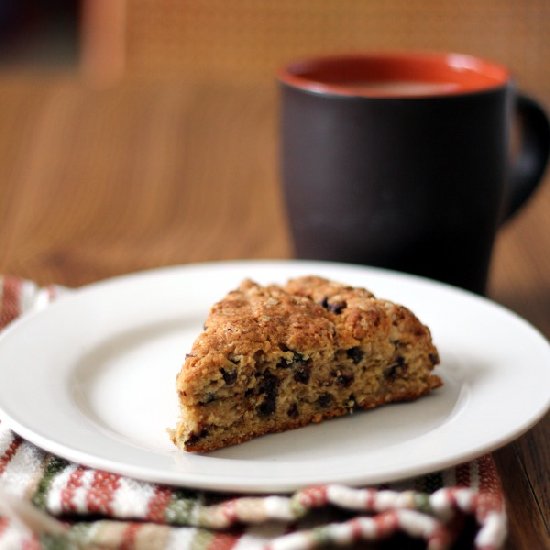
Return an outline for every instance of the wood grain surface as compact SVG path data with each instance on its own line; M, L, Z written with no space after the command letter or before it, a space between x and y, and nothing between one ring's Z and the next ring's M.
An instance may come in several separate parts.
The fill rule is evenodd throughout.
M82 285L114 275L171 264L245 258L289 258L291 253L277 169L277 97L275 86L242 85L212 81L128 81L110 89L92 90L68 75L2 75L0 79L0 272L23 276L44 284ZM532 322L550 338L550 184L549 180L519 215L502 229L495 248L489 296ZM495 453L508 502L509 534L507 548L549 549L550 495L547 470L550 463L550 420L548 416L527 434Z

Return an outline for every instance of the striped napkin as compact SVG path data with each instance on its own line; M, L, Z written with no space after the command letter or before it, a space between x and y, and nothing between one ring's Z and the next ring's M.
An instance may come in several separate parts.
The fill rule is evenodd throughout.
M506 534L506 520L504 499L492 457L488 455L446 470L387 485L354 488L340 485L325 485L305 488L291 495L229 495L154 484L72 463L37 447L11 431L0 420L0 548L49 549L95 548L100 549L245 549L298 550L330 545L345 545L360 540L396 539L396 547L407 547L412 539L423 539L430 550L449 548L457 540L464 540L467 532L472 532L473 541L466 544L481 550L492 550L502 547ZM58 287L39 288L32 282L9 276L0 277L0 330L27 312L44 307L64 290Z

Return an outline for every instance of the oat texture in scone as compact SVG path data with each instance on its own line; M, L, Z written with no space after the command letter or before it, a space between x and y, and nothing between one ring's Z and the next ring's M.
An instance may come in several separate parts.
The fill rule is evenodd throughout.
M289 280L285 286L274 285L262 286L248 279L211 308L203 331L195 341L177 377L177 389L180 405L180 420L172 434L176 446L188 451L209 451L240 443L265 434L292 429L333 417L343 416L359 409L368 409L392 402L412 400L427 394L443 382L431 371L440 359L428 328L406 307L376 297L366 289L344 285L316 276L306 276Z

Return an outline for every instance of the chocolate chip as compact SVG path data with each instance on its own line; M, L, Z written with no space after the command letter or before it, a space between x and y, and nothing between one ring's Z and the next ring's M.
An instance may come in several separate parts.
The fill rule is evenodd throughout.
M296 363L306 363L307 361L302 354L298 352L294 352L293 355L293 362Z
M347 350L347 356L351 359L354 364L356 364L360 363L363 359L364 355L364 353L360 347L353 347Z
M321 301L320 304L323 308L327 309L335 314L340 314L347 305L345 301L337 301L333 303L330 303L328 297L324 297Z
M199 402L199 405L206 405L216 400L216 397L214 393L210 392L208 392L206 396L203 400Z
M297 418L299 413L298 411L298 407L296 403L295 403L289 407L287 411L287 416L291 418Z
M393 364L384 370L384 377L388 382L393 382L400 376L406 374L408 367L403 357L402 356L398 356Z
M397 371L398 367L397 365L393 365L384 370L384 378L389 381L392 382L396 381L397 375Z
M245 398L246 397L250 397L253 393L254 392L253 388L247 388L244 393Z
M325 408L329 406L332 400L332 396L330 394L326 393L325 394L321 394L318 399L318 403L320 407Z
M302 365L298 365L295 367L294 378L295 381L302 384L308 384L310 376L310 367L307 363Z
M287 362L286 359L282 358L276 365L276 368L283 369L289 368L291 366L291 362Z
M258 350L253 353L253 359L257 365L263 362L265 357L265 353L261 350Z
M294 370L294 380L298 382L303 384L307 384L309 380L310 374L310 364L309 360L304 357L304 355L298 352L294 352L292 361L291 365Z
M237 370L235 369L231 371L227 371L223 368L218 369L222 375L223 378L226 385L232 385L236 382L237 378Z
M432 365L435 365L439 363L440 359L438 353L432 353L434 352L430 353L429 354L429 360Z
M267 417L274 413L276 408L276 397L271 395L267 395L264 400L257 408L258 415L262 417Z
M261 404L257 408L258 415L262 417L268 416L274 413L276 408L276 402L278 386L278 379L272 372L267 371L263 373L263 379L259 388L259 393L264 394L264 398Z
M209 434L208 429L204 428L197 433L192 433L189 437L184 443L186 446L190 446L194 445L200 441L202 439L208 436Z
M262 380L260 384L259 391L260 394L271 394L276 392L278 383L278 378L274 374L269 371L265 371L262 376Z
M353 383L354 379L354 378L353 374L342 374L338 375L336 380L338 385L344 387L348 387Z

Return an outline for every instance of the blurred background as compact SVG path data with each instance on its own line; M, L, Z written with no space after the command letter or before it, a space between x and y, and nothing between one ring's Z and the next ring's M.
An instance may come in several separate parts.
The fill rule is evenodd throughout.
M171 263L239 258L282 258L291 255L286 232L277 165L277 92L274 76L277 67L291 59L312 54L360 50L413 49L470 53L509 65L520 88L550 106L550 2L546 0L396 0L389 2L352 0L0 0L0 270L44 281L78 285L114 274ZM524 302L550 305L549 270L526 269L523 242L537 240L550 251L550 243L541 221L550 215L550 195L548 181L518 217L506 226L498 240L491 294L521 312ZM550 318L542 311L533 321L550 329ZM195 217L196 208L207 214ZM510 253L499 254L501 245ZM231 248L222 244L231 238Z
M0 59L3 69L64 69L103 83L121 78L209 77L251 82L271 82L276 68L290 59L314 53L372 49L420 49L463 52L487 57L510 66L524 89L530 90L543 100L550 100L550 73L547 62L550 51L548 32L550 21L550 6L546 0L464 0L460 2L429 0L395 0L391 2L355 0L231 0L26 0L3 0L0 4Z

